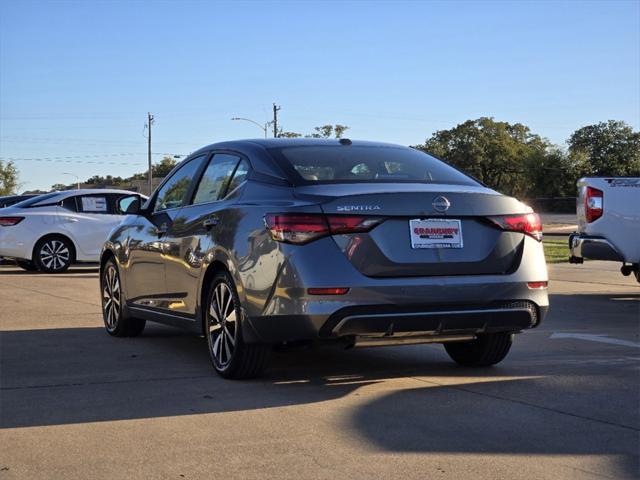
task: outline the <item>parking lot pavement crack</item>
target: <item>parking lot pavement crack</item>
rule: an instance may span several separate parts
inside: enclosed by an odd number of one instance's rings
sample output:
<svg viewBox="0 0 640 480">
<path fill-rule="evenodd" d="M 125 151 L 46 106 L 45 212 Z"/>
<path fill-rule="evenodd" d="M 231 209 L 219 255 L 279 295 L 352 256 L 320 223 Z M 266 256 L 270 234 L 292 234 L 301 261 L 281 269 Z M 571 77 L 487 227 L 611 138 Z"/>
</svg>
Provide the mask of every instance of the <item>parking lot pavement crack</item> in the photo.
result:
<svg viewBox="0 0 640 480">
<path fill-rule="evenodd" d="M 3 283 L 4 282 L 0 282 L 0 285 L 8 286 L 9 287 L 27 291 L 60 299 L 70 301 L 76 303 L 87 305 L 95 306 L 99 307 L 101 303 L 95 303 L 83 301 L 68 297 L 45 292 L 35 289 Z"/>
<path fill-rule="evenodd" d="M 75 387 L 118 384 L 139 383 L 145 383 L 172 380 L 186 380 L 206 378 L 210 378 L 212 375 L 196 375 L 194 376 L 160 377 L 147 378 L 139 379 L 119 380 L 88 382 L 75 382 L 55 384 L 48 384 L 32 385 L 8 387 L 0 387 L 0 391 L 10 391 L 34 389 L 47 388 L 56 388 Z"/>
<path fill-rule="evenodd" d="M 630 430 L 636 432 L 640 432 L 640 428 L 618 423 L 612 422 L 570 412 L 540 405 L 535 404 L 521 400 L 509 398 L 498 395 L 481 392 L 458 385 L 454 385 L 444 384 L 418 377 L 412 376 L 416 381 L 450 389 L 461 391 L 511 403 L 523 405 L 528 407 L 573 417 L 598 423 Z"/>
</svg>

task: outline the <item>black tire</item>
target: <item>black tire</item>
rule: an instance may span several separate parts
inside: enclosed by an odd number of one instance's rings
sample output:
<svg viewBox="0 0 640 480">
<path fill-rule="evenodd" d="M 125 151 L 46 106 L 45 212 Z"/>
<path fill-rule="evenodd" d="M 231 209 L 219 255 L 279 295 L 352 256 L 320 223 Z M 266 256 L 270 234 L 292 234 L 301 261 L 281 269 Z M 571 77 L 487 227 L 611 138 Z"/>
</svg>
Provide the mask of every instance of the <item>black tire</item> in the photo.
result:
<svg viewBox="0 0 640 480">
<path fill-rule="evenodd" d="M 74 250 L 73 246 L 69 240 L 62 236 L 50 236 L 40 239 L 35 245 L 32 258 L 35 265 L 39 271 L 46 273 L 61 273 L 65 271 L 70 267 L 74 260 Z"/>
<path fill-rule="evenodd" d="M 494 365 L 500 362 L 507 356 L 512 344 L 513 334 L 507 333 L 478 334 L 478 338 L 469 342 L 453 342 L 444 344 L 446 350 L 450 357 L 457 363 L 464 366 L 473 367 L 484 367 Z"/>
<path fill-rule="evenodd" d="M 121 287 L 119 270 L 114 260 L 110 259 L 106 263 L 102 271 L 100 285 L 103 318 L 106 331 L 111 335 L 117 337 L 134 337 L 140 335 L 143 331 L 146 324 L 146 320 L 130 317 L 125 314 L 125 309 L 123 309 L 124 300 Z"/>
<path fill-rule="evenodd" d="M 205 305 L 205 331 L 211 363 L 218 374 L 227 379 L 245 379 L 258 377 L 267 367 L 272 347 L 264 344 L 244 343 L 242 334 L 243 310 L 233 281 L 228 273 L 222 272 L 216 275 L 210 283 Z"/>
<path fill-rule="evenodd" d="M 27 260 L 16 260 L 16 264 L 21 268 L 26 271 L 33 272 L 38 271 L 38 268 L 34 262 Z"/>
</svg>

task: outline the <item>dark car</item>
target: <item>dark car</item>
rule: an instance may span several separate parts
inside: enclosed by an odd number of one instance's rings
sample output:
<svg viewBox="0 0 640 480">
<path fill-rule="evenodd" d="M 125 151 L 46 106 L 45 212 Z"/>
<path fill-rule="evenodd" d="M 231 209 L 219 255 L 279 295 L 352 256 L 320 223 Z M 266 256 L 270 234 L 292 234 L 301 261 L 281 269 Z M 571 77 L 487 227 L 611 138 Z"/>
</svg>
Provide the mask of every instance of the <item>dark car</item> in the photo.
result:
<svg viewBox="0 0 640 480">
<path fill-rule="evenodd" d="M 292 341 L 331 341 L 360 346 L 442 342 L 452 359 L 463 365 L 486 366 L 502 361 L 511 347 L 513 334 L 540 324 L 548 308 L 546 267 L 541 240 L 540 219 L 527 205 L 493 191 L 438 159 L 414 149 L 387 144 L 342 140 L 277 139 L 236 141 L 213 144 L 194 153 L 172 171 L 143 207 L 135 198 L 124 197 L 122 209 L 132 213 L 111 233 L 101 256 L 101 294 L 106 331 L 115 337 L 140 335 L 149 320 L 190 329 L 206 337 L 212 363 L 217 372 L 228 378 L 245 378 L 257 375 L 266 367 L 272 345 Z"/>
<path fill-rule="evenodd" d="M 40 194 L 27 194 L 23 195 L 0 196 L 0 208 L 8 207 L 27 199 L 38 196 Z"/>
</svg>

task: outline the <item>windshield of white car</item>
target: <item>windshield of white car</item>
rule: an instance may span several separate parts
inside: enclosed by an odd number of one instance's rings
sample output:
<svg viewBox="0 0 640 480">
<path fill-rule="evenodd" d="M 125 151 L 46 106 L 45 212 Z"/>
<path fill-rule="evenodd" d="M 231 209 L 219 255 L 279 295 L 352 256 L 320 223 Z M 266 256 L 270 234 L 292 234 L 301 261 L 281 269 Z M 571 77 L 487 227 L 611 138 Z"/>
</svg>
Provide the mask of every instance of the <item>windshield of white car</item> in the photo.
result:
<svg viewBox="0 0 640 480">
<path fill-rule="evenodd" d="M 58 192 L 50 193 L 41 195 L 27 199 L 17 203 L 12 206 L 14 208 L 28 208 L 40 206 L 45 206 L 43 205 L 36 205 L 44 201 L 51 199 L 61 194 Z"/>
</svg>

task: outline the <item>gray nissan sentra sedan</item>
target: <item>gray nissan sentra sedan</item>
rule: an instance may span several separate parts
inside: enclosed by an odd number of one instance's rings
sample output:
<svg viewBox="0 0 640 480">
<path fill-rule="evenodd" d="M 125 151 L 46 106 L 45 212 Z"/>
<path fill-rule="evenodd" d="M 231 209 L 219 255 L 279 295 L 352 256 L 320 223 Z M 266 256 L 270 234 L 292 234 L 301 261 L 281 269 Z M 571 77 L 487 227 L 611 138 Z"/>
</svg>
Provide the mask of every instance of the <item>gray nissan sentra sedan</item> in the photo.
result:
<svg viewBox="0 0 640 480">
<path fill-rule="evenodd" d="M 502 361 L 510 349 L 514 333 L 539 325 L 548 309 L 547 278 L 539 216 L 523 203 L 494 191 L 447 164 L 418 150 L 395 145 L 347 140 L 276 139 L 233 141 L 214 144 L 196 151 L 174 169 L 143 206 L 136 195 L 120 199 L 120 208 L 130 214 L 110 235 L 102 253 L 100 274 L 103 315 L 107 333 L 116 336 L 139 336 L 148 320 L 185 328 L 205 336 L 214 370 L 226 378 L 249 378 L 263 372 L 274 344 L 304 341 L 332 341 L 355 347 L 442 342 L 453 361 L 466 366 L 488 366 Z"/>
</svg>

